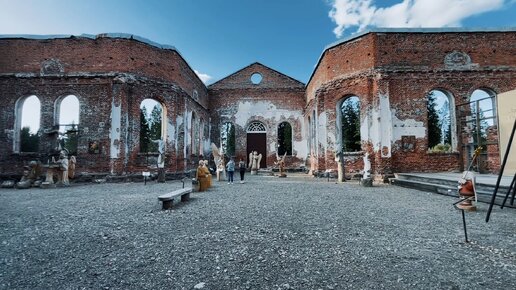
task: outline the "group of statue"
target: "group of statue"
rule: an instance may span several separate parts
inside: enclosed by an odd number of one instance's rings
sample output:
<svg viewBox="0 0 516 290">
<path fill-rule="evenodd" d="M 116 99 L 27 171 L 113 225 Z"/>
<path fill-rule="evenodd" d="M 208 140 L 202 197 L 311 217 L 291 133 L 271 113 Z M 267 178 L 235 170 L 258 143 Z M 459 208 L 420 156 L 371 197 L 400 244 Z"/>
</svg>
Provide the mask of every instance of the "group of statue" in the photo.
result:
<svg viewBox="0 0 516 290">
<path fill-rule="evenodd" d="M 66 186 L 70 184 L 70 179 L 74 178 L 75 174 L 76 158 L 73 156 L 68 157 L 68 151 L 65 149 L 60 149 L 57 160 L 54 155 L 48 160 L 47 165 L 38 160 L 31 160 L 24 168 L 21 179 L 17 182 L 13 181 L 5 181 L 2 183 L 2 187 L 15 187 L 19 189 L 27 189 L 31 187 L 40 187 L 44 188 L 48 187 L 52 187 L 56 185 L 61 186 Z M 40 179 L 45 170 L 45 180 Z"/>
</svg>

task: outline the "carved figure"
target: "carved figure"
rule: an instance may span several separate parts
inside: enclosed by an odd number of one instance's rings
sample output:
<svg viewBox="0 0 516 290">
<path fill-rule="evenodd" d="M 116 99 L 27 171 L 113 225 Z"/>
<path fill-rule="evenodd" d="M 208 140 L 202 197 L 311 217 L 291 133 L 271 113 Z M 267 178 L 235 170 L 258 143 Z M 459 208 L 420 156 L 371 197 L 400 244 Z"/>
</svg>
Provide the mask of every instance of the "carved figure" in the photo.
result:
<svg viewBox="0 0 516 290">
<path fill-rule="evenodd" d="M 364 179 L 371 178 L 371 163 L 368 158 L 369 154 L 367 151 L 364 155 L 363 160 L 364 164 L 363 177 Z"/>
<path fill-rule="evenodd" d="M 199 161 L 199 165 L 196 172 L 196 178 L 198 182 L 199 186 L 199 191 L 205 191 L 208 187 L 208 177 L 203 167 L 204 167 L 204 163 L 201 159 L 201 161 Z"/>
<path fill-rule="evenodd" d="M 364 155 L 363 159 L 364 165 L 363 176 L 361 180 L 360 179 L 360 184 L 365 187 L 369 187 L 373 186 L 373 184 L 371 176 L 371 163 L 369 160 L 369 154 L 367 151 Z"/>
<path fill-rule="evenodd" d="M 158 145 L 158 153 L 159 153 L 157 161 L 158 175 L 158 182 L 165 182 L 165 168 L 164 170 L 165 164 L 165 143 L 163 139 L 160 139 L 156 140 L 152 140 L 153 143 L 157 143 Z"/>
<path fill-rule="evenodd" d="M 313 150 L 310 154 L 310 171 L 307 173 L 310 175 L 315 175 L 316 171 L 316 158 L 314 153 Z"/>
<path fill-rule="evenodd" d="M 214 155 L 214 160 L 216 167 L 217 181 L 221 181 L 221 176 L 224 180 L 226 176 L 222 176 L 220 175 L 225 175 L 225 165 L 224 156 L 223 154 L 217 147 L 214 143 L 211 143 L 212 151 L 213 157 Z"/>
<path fill-rule="evenodd" d="M 288 176 L 284 173 L 285 165 L 285 159 L 287 152 L 281 157 L 279 156 L 278 152 L 276 152 L 276 156 L 277 160 L 275 163 L 279 168 L 279 177 L 284 177 Z"/>
<path fill-rule="evenodd" d="M 42 185 L 48 186 L 54 184 L 54 179 L 53 181 L 54 176 L 57 176 L 57 183 L 55 184 L 62 185 L 69 185 L 69 166 L 68 153 L 66 149 L 64 149 L 59 152 L 59 159 L 56 161 L 52 156 L 52 162 L 44 166 L 47 168 L 46 176 L 46 180 Z M 75 169 L 75 158 L 72 158 L 72 164 Z"/>
<path fill-rule="evenodd" d="M 212 175 L 208 167 L 208 160 L 203 160 L 203 170 L 204 170 L 206 175 L 208 179 L 208 184 L 207 186 L 208 188 L 212 186 Z"/>
<path fill-rule="evenodd" d="M 30 188 L 32 186 L 39 186 L 40 182 L 42 181 L 38 181 L 39 175 L 40 176 L 42 171 L 41 166 L 41 162 L 37 161 L 30 161 L 28 166 L 26 166 L 21 179 L 16 185 L 17 188 L 22 189 Z"/>
<path fill-rule="evenodd" d="M 258 154 L 258 152 L 256 151 L 252 151 L 249 155 L 249 166 L 251 169 L 251 173 L 252 175 L 256 175 L 258 170 L 260 167 L 260 162 L 262 158 L 262 154 Z"/>
</svg>

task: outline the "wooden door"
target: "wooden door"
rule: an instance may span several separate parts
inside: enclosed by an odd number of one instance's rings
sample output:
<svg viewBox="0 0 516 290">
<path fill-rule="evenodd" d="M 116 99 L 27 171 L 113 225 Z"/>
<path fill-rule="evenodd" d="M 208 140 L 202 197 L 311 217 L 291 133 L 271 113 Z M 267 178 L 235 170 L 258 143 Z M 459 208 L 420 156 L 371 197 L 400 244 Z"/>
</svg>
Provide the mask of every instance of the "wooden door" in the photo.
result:
<svg viewBox="0 0 516 290">
<path fill-rule="evenodd" d="M 267 154 L 266 149 L 266 133 L 247 133 L 247 152 L 246 157 L 247 159 L 249 158 L 249 154 L 253 151 L 257 151 L 259 153 L 257 154 L 262 154 L 262 158 L 260 164 L 260 168 L 265 168 L 267 167 L 266 162 L 266 158 Z M 248 159 L 246 164 L 250 164 Z"/>
</svg>

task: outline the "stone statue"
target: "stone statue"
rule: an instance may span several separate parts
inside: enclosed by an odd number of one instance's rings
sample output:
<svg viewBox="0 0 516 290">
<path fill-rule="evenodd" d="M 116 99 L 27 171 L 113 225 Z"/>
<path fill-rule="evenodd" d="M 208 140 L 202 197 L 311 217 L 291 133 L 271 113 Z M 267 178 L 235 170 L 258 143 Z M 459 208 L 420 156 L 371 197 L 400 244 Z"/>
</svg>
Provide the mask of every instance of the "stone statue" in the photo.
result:
<svg viewBox="0 0 516 290">
<path fill-rule="evenodd" d="M 287 152 L 281 157 L 279 156 L 278 152 L 276 152 L 276 156 L 277 160 L 275 163 L 279 168 L 279 177 L 282 178 L 286 177 L 287 176 L 284 171 L 285 169 L 285 159 Z"/>
<path fill-rule="evenodd" d="M 251 173 L 252 175 L 256 175 L 258 170 L 260 167 L 260 162 L 262 158 L 262 154 L 258 154 L 258 152 L 256 151 L 252 151 L 249 155 L 249 166 L 251 169 Z"/>
<path fill-rule="evenodd" d="M 369 157 L 369 153 L 367 151 L 364 155 L 363 159 L 364 165 L 363 176 L 360 182 L 362 186 L 369 187 L 370 187 L 374 184 L 372 184 L 371 171 L 371 164 L 368 157 Z"/>
<path fill-rule="evenodd" d="M 54 184 L 54 176 L 57 176 L 57 185 L 69 185 L 69 165 L 70 163 L 68 159 L 68 152 L 65 148 L 59 151 L 59 159 L 56 161 L 53 156 L 51 162 L 43 167 L 47 168 L 46 176 L 46 180 L 42 183 L 42 187 L 47 187 Z M 75 168 L 75 158 L 72 158 L 73 168 Z"/>
<path fill-rule="evenodd" d="M 214 143 L 211 143 L 212 151 L 213 157 L 214 155 L 214 160 L 216 167 L 217 181 L 221 181 L 221 178 L 225 180 L 225 167 L 224 156 L 223 154 L 217 147 Z"/>
<path fill-rule="evenodd" d="M 157 181 L 160 182 L 165 182 L 165 168 L 164 170 L 165 164 L 165 143 L 163 139 L 159 139 L 155 140 L 152 140 L 153 143 L 157 143 L 158 145 L 158 153 L 159 153 L 157 161 L 158 174 L 158 178 Z"/>
<path fill-rule="evenodd" d="M 212 175 L 208 167 L 208 160 L 203 160 L 203 168 L 208 178 L 208 188 L 212 186 Z"/>
<path fill-rule="evenodd" d="M 310 172 L 309 170 L 308 174 L 314 176 L 316 172 L 316 157 L 313 151 L 310 154 Z"/>
<path fill-rule="evenodd" d="M 205 191 L 208 187 L 208 176 L 204 168 L 204 161 L 200 160 L 199 163 L 199 165 L 196 171 L 196 180 L 198 181 L 199 187 L 198 191 Z"/>
<path fill-rule="evenodd" d="M 363 159 L 364 165 L 364 169 L 363 178 L 371 178 L 371 161 L 370 163 L 368 156 L 369 158 L 369 154 L 367 151 L 364 155 Z"/>
<path fill-rule="evenodd" d="M 29 188 L 32 186 L 39 186 L 41 182 L 42 181 L 37 181 L 40 176 L 42 172 L 41 163 L 40 161 L 36 161 L 32 160 L 34 161 L 30 161 L 28 166 L 26 166 L 21 179 L 15 186 L 19 189 L 24 189 Z"/>
</svg>

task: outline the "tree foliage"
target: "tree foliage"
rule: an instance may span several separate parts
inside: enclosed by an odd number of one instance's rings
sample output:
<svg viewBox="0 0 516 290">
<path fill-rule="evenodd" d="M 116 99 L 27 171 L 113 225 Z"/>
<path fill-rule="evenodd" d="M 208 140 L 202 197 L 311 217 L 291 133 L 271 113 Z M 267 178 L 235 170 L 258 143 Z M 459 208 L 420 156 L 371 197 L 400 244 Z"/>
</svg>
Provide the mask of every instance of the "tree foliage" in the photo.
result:
<svg viewBox="0 0 516 290">
<path fill-rule="evenodd" d="M 162 109 L 160 105 L 156 104 L 153 108 L 150 115 L 149 115 L 145 106 L 141 107 L 140 112 L 140 152 L 158 152 L 158 144 L 152 141 L 161 139 L 162 121 Z"/>
<path fill-rule="evenodd" d="M 427 96 L 427 102 L 428 124 L 427 122 L 428 128 L 428 148 L 432 148 L 441 142 L 441 132 L 440 121 L 438 113 L 436 107 L 437 103 L 436 102 L 436 96 L 432 90 Z"/>
<path fill-rule="evenodd" d="M 287 122 L 283 122 L 279 124 L 278 129 L 278 155 L 282 156 L 286 153 L 288 155 L 292 155 L 292 129 L 291 125 Z"/>
<path fill-rule="evenodd" d="M 227 122 L 222 126 L 221 139 L 221 146 L 224 154 L 225 154 L 229 157 L 234 156 L 236 147 L 235 144 L 235 128 L 233 124 L 229 122 Z"/>
<path fill-rule="evenodd" d="M 39 136 L 36 134 L 32 134 L 29 127 L 24 127 L 21 129 L 20 138 L 20 151 L 23 152 L 38 152 L 39 148 Z"/>
<path fill-rule="evenodd" d="M 360 122 L 360 106 L 359 102 L 358 97 L 350 97 L 343 102 L 341 106 L 341 136 L 342 152 L 356 152 L 361 150 Z"/>
</svg>

